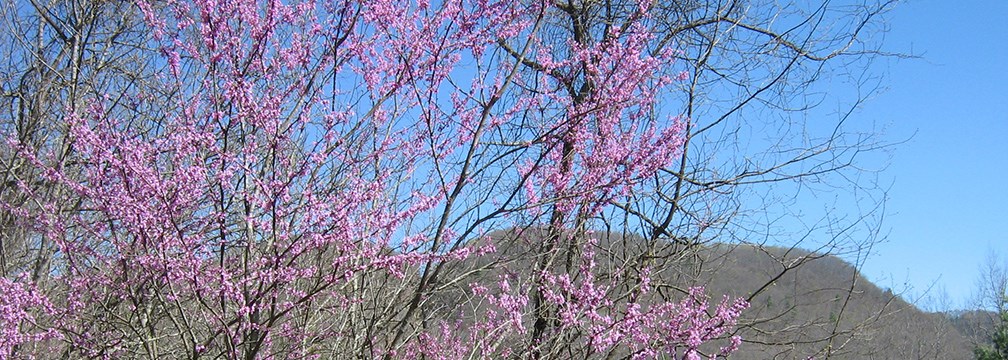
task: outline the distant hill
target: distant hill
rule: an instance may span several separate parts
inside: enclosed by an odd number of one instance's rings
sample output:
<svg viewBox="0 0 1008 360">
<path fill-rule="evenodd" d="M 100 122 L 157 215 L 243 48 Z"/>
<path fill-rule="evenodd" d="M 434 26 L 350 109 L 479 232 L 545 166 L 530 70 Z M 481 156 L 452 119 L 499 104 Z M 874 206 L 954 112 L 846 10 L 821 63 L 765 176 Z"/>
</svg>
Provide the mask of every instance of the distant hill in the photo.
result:
<svg viewBox="0 0 1008 360">
<path fill-rule="evenodd" d="M 982 339 L 983 316 L 966 317 L 924 312 L 887 290 L 882 290 L 860 275 L 853 266 L 837 257 L 820 255 L 803 250 L 751 245 L 701 245 L 691 244 L 645 245 L 640 238 L 599 237 L 596 259 L 599 269 L 614 269 L 643 257 L 661 259 L 661 278 L 668 289 L 682 289 L 702 284 L 715 298 L 721 294 L 749 299 L 751 306 L 743 315 L 738 332 L 744 339 L 743 345 L 730 359 L 806 359 L 811 356 L 817 359 L 920 359 L 965 360 L 973 358 L 971 339 Z M 535 236 L 524 235 L 517 238 L 506 232 L 497 232 L 491 235 L 497 245 L 496 259 L 483 259 L 456 265 L 448 273 L 458 284 L 493 283 L 500 274 L 528 271 L 536 267 L 527 254 L 540 243 Z M 431 306 L 450 306 L 463 294 L 442 293 L 443 302 L 434 301 Z M 679 299 L 682 293 L 670 291 L 657 296 Z"/>
<path fill-rule="evenodd" d="M 745 313 L 751 327 L 740 331 L 746 343 L 731 359 L 803 359 L 810 355 L 822 358 L 841 359 L 972 359 L 972 344 L 964 333 L 976 328 L 976 322 L 962 322 L 958 328 L 946 314 L 924 312 L 887 290 L 882 290 L 863 277 L 849 264 L 835 256 L 820 256 L 799 250 L 769 247 L 719 245 L 704 248 L 700 256 L 706 256 L 707 269 L 700 277 L 701 282 L 706 283 L 711 293 L 721 293 L 751 298 L 751 308 Z M 803 260 L 807 262 L 785 272 L 785 265 Z"/>
<path fill-rule="evenodd" d="M 970 310 L 968 311 L 961 311 L 950 314 L 949 318 L 952 324 L 961 334 L 974 343 L 982 342 L 983 343 L 990 343 L 998 316 L 997 312 L 981 310 Z"/>
</svg>

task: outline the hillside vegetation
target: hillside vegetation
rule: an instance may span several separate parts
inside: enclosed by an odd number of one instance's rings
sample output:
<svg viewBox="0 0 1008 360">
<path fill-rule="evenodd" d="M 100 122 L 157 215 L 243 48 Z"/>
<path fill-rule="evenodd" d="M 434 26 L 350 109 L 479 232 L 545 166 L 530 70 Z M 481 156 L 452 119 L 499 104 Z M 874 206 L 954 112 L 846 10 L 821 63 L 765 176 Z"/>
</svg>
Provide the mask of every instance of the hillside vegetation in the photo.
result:
<svg viewBox="0 0 1008 360">
<path fill-rule="evenodd" d="M 752 306 L 745 315 L 753 326 L 742 329 L 742 335 L 746 342 L 733 359 L 797 359 L 828 350 L 830 359 L 972 359 L 972 343 L 956 327 L 946 314 L 924 312 L 887 290 L 883 290 L 863 277 L 848 263 L 834 256 L 813 257 L 804 264 L 782 274 L 783 265 L 799 259 L 809 259 L 807 252 L 770 247 L 720 245 L 703 249 L 702 254 L 708 258 L 709 268 L 703 277 L 712 293 L 721 293 L 749 298 Z M 962 326 L 962 330 L 977 329 L 971 326 Z"/>
<path fill-rule="evenodd" d="M 642 244 L 639 238 L 614 236 L 596 237 L 598 241 L 595 262 L 610 275 L 617 273 L 621 265 L 648 256 L 664 261 L 660 290 L 649 301 L 681 298 L 684 289 L 696 285 L 704 286 L 710 294 L 747 298 L 751 305 L 744 313 L 737 332 L 744 339 L 739 351 L 731 355 L 730 359 L 805 359 L 811 356 L 821 359 L 972 359 L 973 341 L 983 338 L 983 329 L 991 327 L 980 313 L 968 316 L 924 312 L 888 290 L 883 290 L 859 274 L 852 265 L 837 257 L 820 255 L 803 250 L 751 245 L 698 245 L 668 244 L 666 256 L 646 255 L 642 252 L 655 247 Z M 454 282 L 462 284 L 477 282 L 491 284 L 504 274 L 520 273 L 534 268 L 529 259 L 520 255 L 536 245 L 534 241 L 517 241 L 509 234 L 498 232 L 493 236 L 498 244 L 503 244 L 493 257 L 463 264 L 449 273 L 468 279 Z M 447 295 L 437 306 L 449 306 L 465 294 Z M 561 261 L 555 265 L 557 271 L 563 266 Z M 568 258 L 564 253 L 557 258 Z M 574 254 L 574 263 L 580 254 Z"/>
</svg>

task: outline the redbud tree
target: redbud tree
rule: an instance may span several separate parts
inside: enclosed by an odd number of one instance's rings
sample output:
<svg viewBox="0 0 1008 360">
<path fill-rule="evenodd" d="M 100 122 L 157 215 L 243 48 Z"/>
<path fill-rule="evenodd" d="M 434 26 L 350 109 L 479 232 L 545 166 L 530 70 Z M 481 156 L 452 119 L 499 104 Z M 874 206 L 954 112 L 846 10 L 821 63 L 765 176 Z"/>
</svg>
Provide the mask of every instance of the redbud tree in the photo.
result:
<svg viewBox="0 0 1008 360">
<path fill-rule="evenodd" d="M 606 244 L 611 228 L 598 219 L 661 170 L 678 162 L 684 138 L 683 119 L 658 107 L 685 77 L 675 61 L 676 51 L 655 35 L 650 2 L 622 4 L 618 23 L 590 24 L 568 4 L 532 1 L 223 1 L 135 2 L 122 16 L 142 16 L 145 34 L 136 51 L 151 52 L 152 80 L 142 89 L 123 86 L 66 106 L 60 121 L 67 140 L 63 150 L 30 145 L 5 128 L 4 145 L 38 176 L 11 181 L 30 201 L 4 201 L 0 208 L 54 250 L 40 267 L 9 270 L 0 281 L 0 358 L 502 358 L 666 357 L 692 359 L 731 354 L 741 342 L 732 329 L 746 302 L 725 298 L 710 305 L 702 288 L 657 296 L 655 276 L 647 261 L 611 263 L 597 249 Z M 36 180 L 59 188 L 59 198 L 37 192 Z"/>
</svg>

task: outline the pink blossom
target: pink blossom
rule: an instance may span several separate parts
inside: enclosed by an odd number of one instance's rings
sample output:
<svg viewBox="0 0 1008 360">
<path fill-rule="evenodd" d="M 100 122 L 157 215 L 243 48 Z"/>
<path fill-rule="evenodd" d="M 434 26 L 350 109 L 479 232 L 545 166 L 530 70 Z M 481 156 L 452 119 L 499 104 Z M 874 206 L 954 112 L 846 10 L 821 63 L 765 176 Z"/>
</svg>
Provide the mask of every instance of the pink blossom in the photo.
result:
<svg viewBox="0 0 1008 360">
<path fill-rule="evenodd" d="M 471 266 L 497 270 L 493 254 L 504 248 L 491 242 L 490 229 L 537 228 L 548 214 L 553 232 L 593 228 L 592 219 L 638 189 L 643 181 L 675 162 L 683 142 L 683 121 L 654 115 L 675 58 L 669 54 L 651 55 L 645 3 L 627 27 L 597 42 L 552 41 L 538 29 L 555 3 L 498 0 L 428 1 L 260 1 L 198 0 L 136 3 L 151 33 L 151 46 L 172 75 L 159 77 L 164 93 L 127 94 L 158 109 L 148 112 L 126 111 L 112 97 L 91 99 L 84 109 L 68 108 L 62 119 L 73 149 L 70 162 L 51 151 L 36 151 L 4 132 L 11 149 L 74 205 L 36 192 L 22 179 L 16 185 L 31 202 L 0 205 L 54 246 L 46 286 L 0 278 L 0 357 L 14 356 L 14 348 L 37 349 L 50 345 L 70 357 L 180 357 L 318 358 L 355 350 L 361 358 L 387 355 L 408 358 L 506 357 L 544 345 L 542 340 L 522 338 L 541 325 L 530 324 L 536 311 L 549 308 L 557 318 L 544 333 L 591 350 L 625 349 L 640 359 L 679 353 L 694 359 L 700 346 L 728 336 L 746 302 L 725 298 L 710 316 L 703 288 L 692 288 L 681 302 L 650 303 L 613 296 L 620 275 L 600 276 L 593 240 L 582 241 L 569 271 L 540 268 L 498 276 L 496 283 L 460 286 L 441 269 Z M 508 43 L 530 51 L 517 57 L 537 60 L 546 72 L 534 75 L 502 47 Z M 594 89 L 574 98 L 565 90 L 569 82 L 594 85 Z M 643 295 L 653 291 L 652 274 L 643 268 L 639 289 Z M 576 240 L 573 236 L 557 240 L 545 235 L 527 241 L 537 249 L 542 241 Z M 732 338 L 721 354 L 737 351 L 739 339 Z M 455 299 L 439 299 L 448 289 L 462 293 Z"/>
</svg>

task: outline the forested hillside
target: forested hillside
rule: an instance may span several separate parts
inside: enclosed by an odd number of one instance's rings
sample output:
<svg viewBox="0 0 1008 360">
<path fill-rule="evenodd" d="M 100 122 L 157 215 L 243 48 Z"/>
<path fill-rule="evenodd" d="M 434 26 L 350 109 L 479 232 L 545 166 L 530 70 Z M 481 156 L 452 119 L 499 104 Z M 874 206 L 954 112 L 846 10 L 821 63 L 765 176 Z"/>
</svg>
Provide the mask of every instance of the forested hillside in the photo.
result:
<svg viewBox="0 0 1008 360">
<path fill-rule="evenodd" d="M 839 359 L 973 359 L 973 341 L 983 341 L 986 329 L 993 327 L 985 313 L 951 314 L 925 312 L 888 290 L 884 290 L 860 275 L 852 265 L 835 256 L 817 254 L 803 250 L 769 246 L 716 244 L 704 245 L 666 245 L 681 248 L 673 253 L 692 255 L 663 260 L 677 263 L 654 276 L 654 284 L 659 290 L 649 300 L 639 299 L 642 303 L 678 298 L 691 286 L 704 286 L 709 293 L 749 299 L 750 307 L 743 313 L 737 333 L 743 340 L 740 350 L 731 355 L 730 359 L 805 359 L 809 357 Z M 465 264 L 448 272 L 468 279 L 462 283 L 473 282 L 491 284 L 503 276 L 519 277 L 534 267 L 523 256 L 536 241 L 498 241 L 504 237 L 516 237 L 513 231 L 493 233 L 497 242 L 514 245 L 499 249 L 493 260 Z M 613 235 L 596 237 L 595 260 L 599 269 L 617 269 L 629 260 L 646 256 L 646 241 L 638 237 Z M 448 296 L 435 307 L 452 306 L 454 297 Z M 562 270 L 564 261 L 557 261 L 554 266 Z M 582 252 L 571 255 L 576 264 Z M 558 257 L 566 259 L 565 252 Z M 721 299 L 713 298 L 711 304 Z"/>
<path fill-rule="evenodd" d="M 710 258 L 710 266 L 719 268 L 713 277 L 704 277 L 713 293 L 725 293 L 750 298 L 752 306 L 744 316 L 755 325 L 741 332 L 746 340 L 744 350 L 734 355 L 733 359 L 803 358 L 828 347 L 832 353 L 830 358 L 845 359 L 972 359 L 972 345 L 945 314 L 924 312 L 891 292 L 880 288 L 863 277 L 848 263 L 834 256 L 819 257 L 782 275 L 782 264 L 809 254 L 801 251 L 770 247 L 738 246 L 721 245 L 705 249 L 704 254 Z M 967 326 L 962 330 L 974 328 Z"/>
</svg>

